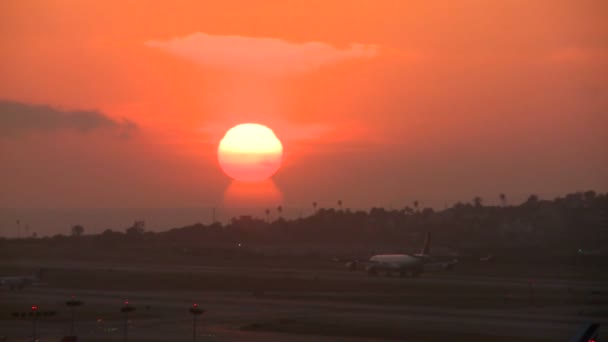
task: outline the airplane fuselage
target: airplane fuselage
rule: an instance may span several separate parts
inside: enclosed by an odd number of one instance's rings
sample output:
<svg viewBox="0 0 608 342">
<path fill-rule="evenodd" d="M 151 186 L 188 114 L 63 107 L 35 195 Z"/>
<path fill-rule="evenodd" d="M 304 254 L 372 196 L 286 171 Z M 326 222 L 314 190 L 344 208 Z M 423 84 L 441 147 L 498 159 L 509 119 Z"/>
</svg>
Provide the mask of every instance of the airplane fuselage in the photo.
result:
<svg viewBox="0 0 608 342">
<path fill-rule="evenodd" d="M 417 276 L 426 271 L 448 270 L 452 270 L 458 260 L 453 259 L 449 260 L 439 260 L 442 258 L 430 256 L 430 233 L 427 233 L 423 247 L 420 253 L 414 254 L 380 254 L 372 256 L 367 262 L 349 261 L 346 265 L 347 269 L 351 271 L 356 271 L 359 267 L 364 265 L 367 272 L 371 275 L 376 275 L 379 273 L 383 273 L 389 276 L 393 274 L 398 274 L 402 276 Z"/>
<path fill-rule="evenodd" d="M 412 255 L 404 254 L 384 254 L 380 255 L 375 255 L 370 258 L 366 269 L 371 275 L 383 272 L 389 275 L 393 273 L 397 273 L 403 276 L 405 275 L 414 276 L 421 274 L 423 271 L 424 259 Z"/>
</svg>

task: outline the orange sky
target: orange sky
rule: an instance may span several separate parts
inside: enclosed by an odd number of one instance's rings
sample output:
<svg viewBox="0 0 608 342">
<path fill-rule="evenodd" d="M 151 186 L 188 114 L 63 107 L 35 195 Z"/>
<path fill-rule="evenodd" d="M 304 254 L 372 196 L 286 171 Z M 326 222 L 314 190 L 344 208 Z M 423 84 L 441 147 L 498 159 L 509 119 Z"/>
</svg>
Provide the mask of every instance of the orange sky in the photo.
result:
<svg viewBox="0 0 608 342">
<path fill-rule="evenodd" d="M 309 207 L 312 200 L 331 207 L 341 198 L 347 207 L 403 206 L 417 199 L 436 208 L 479 195 L 495 204 L 501 191 L 517 202 L 532 192 L 548 198 L 576 190 L 608 191 L 608 23 L 607 1 L 388 1 L 156 1 L 0 1 L 0 102 L 46 106 L 55 120 L 36 125 L 0 112 L 0 207 L 173 207 L 214 206 L 221 203 L 230 181 L 217 166 L 216 146 L 227 129 L 241 122 L 257 122 L 270 126 L 285 145 L 284 167 L 273 177 L 287 207 Z M 98 113 L 85 127 L 67 114 L 77 111 Z"/>
</svg>

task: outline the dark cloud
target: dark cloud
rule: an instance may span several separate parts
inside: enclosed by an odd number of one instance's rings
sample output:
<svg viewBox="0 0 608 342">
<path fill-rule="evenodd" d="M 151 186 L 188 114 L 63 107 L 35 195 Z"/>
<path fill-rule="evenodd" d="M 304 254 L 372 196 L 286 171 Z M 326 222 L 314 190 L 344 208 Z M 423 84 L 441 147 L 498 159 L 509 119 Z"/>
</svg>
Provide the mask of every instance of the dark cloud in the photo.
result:
<svg viewBox="0 0 608 342">
<path fill-rule="evenodd" d="M 123 138 L 128 138 L 137 128 L 136 124 L 126 119 L 118 120 L 111 119 L 102 113 L 95 111 L 63 111 L 48 106 L 28 104 L 9 101 L 0 101 L 0 137 L 16 136 L 21 134 L 39 131 L 58 131 L 65 130 L 78 131 L 84 133 L 100 130 L 110 131 Z"/>
</svg>

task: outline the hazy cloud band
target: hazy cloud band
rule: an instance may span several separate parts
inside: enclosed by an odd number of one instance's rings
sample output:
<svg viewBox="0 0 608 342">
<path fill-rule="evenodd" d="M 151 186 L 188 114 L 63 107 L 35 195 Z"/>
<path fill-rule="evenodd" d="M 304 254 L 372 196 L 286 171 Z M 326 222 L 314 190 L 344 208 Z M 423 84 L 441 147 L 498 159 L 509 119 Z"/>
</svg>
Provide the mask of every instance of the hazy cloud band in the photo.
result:
<svg viewBox="0 0 608 342">
<path fill-rule="evenodd" d="M 270 74 L 287 74 L 308 71 L 325 65 L 352 58 L 371 58 L 378 54 L 379 46 L 370 44 L 352 44 L 344 49 L 339 49 L 329 44 L 315 41 L 299 43 L 291 42 L 275 38 L 248 37 L 233 35 L 220 36 L 198 32 L 187 36 L 174 38 L 166 41 L 152 40 L 145 42 L 147 46 L 161 49 L 177 56 L 191 60 L 202 65 L 227 69 Z"/>
<path fill-rule="evenodd" d="M 126 119 L 118 120 L 111 119 L 102 113 L 95 111 L 63 111 L 44 105 L 38 105 L 7 101 L 0 101 L 0 137 L 5 137 L 14 136 L 35 131 L 56 131 L 67 130 L 76 131 L 84 133 L 99 130 L 104 130 L 117 133 L 121 137 L 126 138 L 130 136 L 137 128 L 136 124 Z"/>
</svg>

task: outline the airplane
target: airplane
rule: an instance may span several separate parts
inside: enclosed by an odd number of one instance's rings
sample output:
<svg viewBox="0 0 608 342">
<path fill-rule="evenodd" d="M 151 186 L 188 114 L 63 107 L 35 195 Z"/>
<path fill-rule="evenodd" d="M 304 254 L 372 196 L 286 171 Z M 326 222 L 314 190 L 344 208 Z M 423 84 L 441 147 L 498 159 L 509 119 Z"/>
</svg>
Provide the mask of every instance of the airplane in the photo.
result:
<svg viewBox="0 0 608 342">
<path fill-rule="evenodd" d="M 44 269 L 40 268 L 37 273 L 29 276 L 10 276 L 0 277 L 0 286 L 7 286 L 11 290 L 22 290 L 25 286 L 34 285 L 40 283 L 42 276 L 44 272 Z"/>
<path fill-rule="evenodd" d="M 586 256 L 598 256 L 602 255 L 602 251 L 600 250 L 592 250 L 579 248 L 577 252 L 578 252 L 579 255 Z"/>
<path fill-rule="evenodd" d="M 382 272 L 389 276 L 395 273 L 403 277 L 415 277 L 432 270 L 453 270 L 458 261 L 456 259 L 446 260 L 438 260 L 441 259 L 430 255 L 430 246 L 431 240 L 430 233 L 427 232 L 423 248 L 420 253 L 412 254 L 385 254 L 373 255 L 367 262 L 349 261 L 345 266 L 351 271 L 356 271 L 360 265 L 364 267 L 365 271 L 371 276 L 375 276 Z"/>
</svg>

